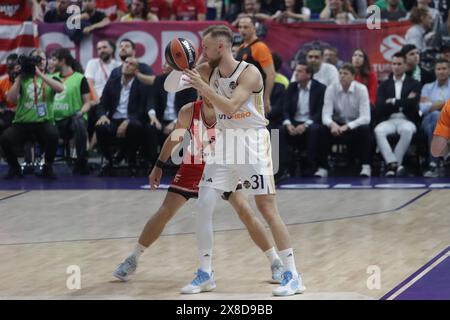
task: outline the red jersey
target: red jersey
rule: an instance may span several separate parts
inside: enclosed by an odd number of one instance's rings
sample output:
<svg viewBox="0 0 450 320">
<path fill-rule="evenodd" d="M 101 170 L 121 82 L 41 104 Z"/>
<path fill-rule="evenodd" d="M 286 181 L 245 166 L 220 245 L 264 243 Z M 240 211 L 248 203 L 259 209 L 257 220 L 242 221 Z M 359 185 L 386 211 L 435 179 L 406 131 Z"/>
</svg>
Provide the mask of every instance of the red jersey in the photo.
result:
<svg viewBox="0 0 450 320">
<path fill-rule="evenodd" d="M 117 12 L 120 10 L 124 12 L 124 13 L 128 12 L 128 8 L 125 2 L 125 0 L 96 0 L 96 6 L 97 10 L 103 12 L 110 20 L 111 21 L 115 21 L 117 18 Z"/>
<path fill-rule="evenodd" d="M 175 16 L 176 20 L 193 21 L 197 20 L 198 14 L 206 14 L 206 8 L 204 0 L 174 0 L 172 6 L 172 12 Z"/>
<path fill-rule="evenodd" d="M 191 137 L 190 150 L 191 152 L 185 152 L 182 163 L 171 183 L 169 191 L 180 193 L 181 191 L 186 198 L 193 197 L 197 197 L 199 188 L 197 188 L 202 176 L 205 163 L 203 160 L 203 151 L 206 146 L 203 141 L 208 139 L 207 143 L 212 143 L 215 138 L 215 129 L 216 121 L 211 125 L 207 124 L 202 112 L 202 100 L 193 103 L 193 112 L 189 132 Z"/>
<path fill-rule="evenodd" d="M 168 4 L 166 0 L 149 0 L 148 3 L 149 11 L 154 14 L 157 15 L 160 20 L 169 20 L 170 18 L 171 12 L 171 8 L 169 4 Z"/>
<path fill-rule="evenodd" d="M 26 0 L 2 0 L 0 3 L 0 20 L 5 19 L 3 20 L 8 20 L 25 21 L 31 17 L 31 9 L 28 4 Z"/>
</svg>

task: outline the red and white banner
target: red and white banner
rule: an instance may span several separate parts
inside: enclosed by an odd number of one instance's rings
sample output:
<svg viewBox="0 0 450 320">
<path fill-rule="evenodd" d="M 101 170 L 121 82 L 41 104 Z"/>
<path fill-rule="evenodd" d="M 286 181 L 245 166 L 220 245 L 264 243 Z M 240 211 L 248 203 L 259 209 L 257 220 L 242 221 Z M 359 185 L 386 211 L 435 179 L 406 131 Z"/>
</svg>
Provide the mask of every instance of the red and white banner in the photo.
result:
<svg viewBox="0 0 450 320">
<path fill-rule="evenodd" d="M 27 22 L 23 23 L 0 20 L 0 75 L 5 71 L 5 65 L 7 56 L 13 53 L 22 54 L 26 54 L 35 48 L 39 46 L 38 29 L 37 25 L 31 22 Z"/>
</svg>

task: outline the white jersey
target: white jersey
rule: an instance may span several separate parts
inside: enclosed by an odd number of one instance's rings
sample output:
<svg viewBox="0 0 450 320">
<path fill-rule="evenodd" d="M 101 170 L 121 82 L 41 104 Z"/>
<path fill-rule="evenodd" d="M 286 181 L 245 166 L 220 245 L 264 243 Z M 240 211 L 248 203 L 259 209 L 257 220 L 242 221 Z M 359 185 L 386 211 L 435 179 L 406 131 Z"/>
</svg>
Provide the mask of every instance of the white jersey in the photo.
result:
<svg viewBox="0 0 450 320">
<path fill-rule="evenodd" d="M 217 123 L 216 128 L 221 130 L 226 129 L 239 129 L 262 128 L 267 126 L 268 122 L 264 114 L 264 101 L 263 96 L 264 92 L 263 88 L 258 92 L 252 93 L 247 101 L 231 116 L 225 114 L 216 108 L 215 108 Z M 239 85 L 238 80 L 243 71 L 250 65 L 247 62 L 241 61 L 238 65 L 235 70 L 229 78 L 223 78 L 220 74 L 218 66 L 212 72 L 209 81 L 209 85 L 214 89 L 217 94 L 230 98 L 235 88 Z"/>
</svg>

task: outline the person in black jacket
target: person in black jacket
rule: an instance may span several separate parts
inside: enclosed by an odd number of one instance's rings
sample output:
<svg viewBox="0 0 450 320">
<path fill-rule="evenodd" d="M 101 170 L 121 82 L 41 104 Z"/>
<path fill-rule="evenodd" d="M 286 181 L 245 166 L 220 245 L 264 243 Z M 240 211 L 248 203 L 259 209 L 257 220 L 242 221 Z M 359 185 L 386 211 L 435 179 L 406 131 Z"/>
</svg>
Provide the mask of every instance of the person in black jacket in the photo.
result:
<svg viewBox="0 0 450 320">
<path fill-rule="evenodd" d="M 112 163 L 111 147 L 115 138 L 124 139 L 123 144 L 126 150 L 130 172 L 133 176 L 136 172 L 136 153 L 139 146 L 142 141 L 146 108 L 148 101 L 148 87 L 138 80 L 135 75 L 138 65 L 138 61 L 131 57 L 126 59 L 122 66 L 122 76 L 109 79 L 102 94 L 98 108 L 98 113 L 99 119 L 96 125 L 96 131 L 98 142 L 99 150 L 107 160 L 107 164 L 102 169 L 100 175 L 111 175 Z"/>
<path fill-rule="evenodd" d="M 377 113 L 382 122 L 377 125 L 375 129 L 375 133 L 377 144 L 388 167 L 386 176 L 401 176 L 404 172 L 404 167 L 402 166 L 403 158 L 409 147 L 413 136 L 416 132 L 420 120 L 419 109 L 421 86 L 420 82 L 411 78 L 406 75 L 406 57 L 400 52 L 393 55 L 392 67 L 393 74 L 389 79 L 381 83 L 378 89 L 377 98 Z M 393 151 L 388 141 L 387 137 L 396 133 L 400 134 L 400 138 Z"/>
<path fill-rule="evenodd" d="M 297 63 L 295 71 L 296 82 L 290 83 L 284 95 L 283 106 L 284 119 L 281 133 L 280 154 L 281 154 L 280 173 L 285 173 L 292 157 L 290 157 L 286 143 L 292 147 L 298 147 L 302 148 L 306 144 L 308 159 L 308 169 L 313 171 L 319 167 L 325 166 L 326 158 L 326 154 L 320 154 L 320 138 L 326 134 L 327 128 L 322 125 L 321 117 L 326 86 L 312 78 L 314 72 L 311 66 L 301 61 Z"/>
<path fill-rule="evenodd" d="M 144 151 L 150 163 L 154 164 L 157 156 L 157 150 L 158 146 L 163 144 L 166 138 L 175 127 L 177 116 L 178 118 L 178 113 L 182 106 L 197 99 L 197 92 L 192 88 L 185 89 L 175 93 L 168 93 L 164 88 L 164 83 L 167 77 L 172 70 L 167 63 L 163 66 L 163 74 L 156 76 L 153 85 L 153 89 L 148 106 L 147 111 L 149 122 L 146 124 L 145 129 Z"/>
<path fill-rule="evenodd" d="M 406 62 L 406 75 L 420 82 L 422 86 L 427 83 L 435 81 L 435 76 L 433 72 L 428 71 L 422 67 L 421 68 L 420 61 L 420 53 L 416 46 L 412 44 L 408 44 L 403 46 L 400 52 L 405 56 Z"/>
</svg>

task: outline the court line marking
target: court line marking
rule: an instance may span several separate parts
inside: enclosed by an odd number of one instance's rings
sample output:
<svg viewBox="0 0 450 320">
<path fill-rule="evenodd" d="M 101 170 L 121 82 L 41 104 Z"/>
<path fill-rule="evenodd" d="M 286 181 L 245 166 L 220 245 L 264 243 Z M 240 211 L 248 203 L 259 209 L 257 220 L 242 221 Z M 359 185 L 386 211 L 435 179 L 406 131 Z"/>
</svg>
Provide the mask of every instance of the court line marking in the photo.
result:
<svg viewBox="0 0 450 320">
<path fill-rule="evenodd" d="M 399 284 L 382 297 L 381 296 L 380 300 L 392 300 L 394 299 L 405 291 L 424 276 L 428 273 L 439 264 L 450 256 L 450 246 L 449 246 L 437 255 L 416 271 L 411 275 L 409 276 Z"/>
<path fill-rule="evenodd" d="M 318 220 L 306 222 L 286 224 L 286 226 L 290 226 L 303 225 L 323 222 L 334 221 L 338 221 L 348 219 L 359 218 L 373 215 L 389 213 L 394 213 L 405 208 L 415 202 L 422 197 L 434 190 L 428 189 L 396 208 L 382 211 L 375 212 L 359 215 L 348 217 L 344 217 L 329 219 Z M 36 244 L 63 243 L 69 242 L 92 241 L 110 240 L 133 239 L 137 239 L 139 236 L 125 236 L 123 237 L 113 237 L 101 238 L 79 239 L 58 240 L 50 241 L 27 242 L 19 243 L 0 243 L 0 246 L 29 245 Z M 195 234 L 195 232 L 182 232 L 178 233 L 161 235 L 159 237 L 185 235 Z M 215 233 L 224 232 L 246 230 L 243 226 L 242 228 L 218 230 L 214 230 Z"/>
<path fill-rule="evenodd" d="M 4 201 L 14 197 L 16 197 L 30 192 L 30 190 L 24 190 L 24 191 L 13 194 L 2 198 L 0 198 L 0 201 Z M 14 192 L 13 189 L 12 192 Z"/>
</svg>

